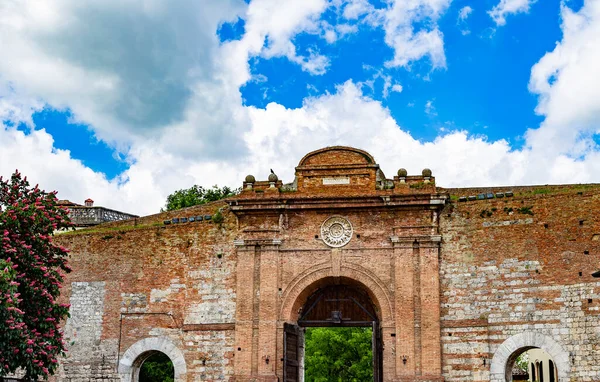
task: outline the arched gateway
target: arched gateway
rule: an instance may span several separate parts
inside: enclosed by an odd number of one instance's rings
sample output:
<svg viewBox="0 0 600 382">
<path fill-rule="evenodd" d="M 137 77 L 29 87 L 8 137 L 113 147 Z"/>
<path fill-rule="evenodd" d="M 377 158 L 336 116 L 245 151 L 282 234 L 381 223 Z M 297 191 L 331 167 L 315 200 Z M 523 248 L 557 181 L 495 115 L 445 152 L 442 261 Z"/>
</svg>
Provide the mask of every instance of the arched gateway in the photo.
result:
<svg viewBox="0 0 600 382">
<path fill-rule="evenodd" d="M 377 382 L 382 381 L 382 351 L 383 347 L 381 335 L 380 311 L 373 302 L 367 288 L 355 280 L 343 277 L 328 277 L 319 280 L 304 290 L 297 299 L 303 306 L 284 324 L 283 351 L 283 380 L 287 382 L 294 382 L 303 380 L 303 329 L 309 327 L 369 327 L 372 331 L 372 356 L 373 378 Z"/>
<path fill-rule="evenodd" d="M 430 173 L 415 177 L 401 176 L 388 180 L 370 155 L 364 151 L 345 147 L 330 147 L 307 154 L 296 169 L 295 182 L 284 186 L 273 173 L 267 182 L 259 182 L 249 175 L 241 194 L 229 203 L 232 212 L 236 215 L 240 230 L 235 242 L 237 255 L 237 282 L 235 340 L 235 381 L 253 380 L 294 382 L 303 380 L 303 328 L 319 326 L 358 326 L 372 329 L 373 381 L 439 380 L 441 375 L 439 256 L 438 213 L 445 205 L 445 196 L 436 194 L 434 179 Z"/>
</svg>

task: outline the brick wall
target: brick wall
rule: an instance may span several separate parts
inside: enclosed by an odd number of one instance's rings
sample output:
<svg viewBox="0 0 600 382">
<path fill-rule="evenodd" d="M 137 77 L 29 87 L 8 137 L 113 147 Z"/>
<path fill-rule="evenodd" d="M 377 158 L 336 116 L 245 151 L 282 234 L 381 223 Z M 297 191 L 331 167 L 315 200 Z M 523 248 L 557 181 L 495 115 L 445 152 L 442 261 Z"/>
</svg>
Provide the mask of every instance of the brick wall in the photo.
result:
<svg viewBox="0 0 600 382">
<path fill-rule="evenodd" d="M 598 313 L 600 284 L 590 274 L 600 268 L 600 242 L 597 235 L 600 231 L 600 223 L 596 216 L 600 203 L 599 188 L 576 186 L 518 188 L 513 198 L 507 198 L 455 203 L 448 205 L 441 216 L 440 226 L 443 242 L 441 253 L 441 285 L 443 369 L 447 381 L 484 381 L 490 379 L 490 362 L 498 346 L 512 335 L 530 331 L 543 334 L 557 341 L 572 358 L 571 378 L 580 381 L 600 380 L 600 342 Z M 463 195 L 486 191 L 478 190 L 455 190 Z"/>
<path fill-rule="evenodd" d="M 186 368 L 182 381 L 274 381 L 282 378 L 283 323 L 295 321 L 307 297 L 318 288 L 335 283 L 348 283 L 366 290 L 376 307 L 383 334 L 383 375 L 385 381 L 490 381 L 494 355 L 513 334 L 533 333 L 556 342 L 567 353 L 571 377 L 586 382 L 600 379 L 600 340 L 599 335 L 600 283 L 589 275 L 600 267 L 600 224 L 595 214 L 600 206 L 600 187 L 589 185 L 464 189 L 438 189 L 433 178 L 414 176 L 385 180 L 368 154 L 336 148 L 309 156 L 297 169 L 297 179 L 306 179 L 282 191 L 280 180 L 273 189 L 266 180 L 247 185 L 242 194 L 229 200 L 102 226 L 56 237 L 60 243 L 72 249 L 73 272 L 69 276 L 61 299 L 72 302 L 72 317 L 64 324 L 70 351 L 62 363 L 59 380 L 119 379 L 117 362 L 146 338 L 157 338 L 182 352 Z M 353 226 L 351 241 L 340 249 L 325 244 L 320 230 L 324 220 L 333 215 L 345 217 Z M 163 221 L 178 217 L 214 215 L 219 210 L 225 218 L 221 224 L 208 221 L 164 225 Z M 513 189 L 514 197 L 458 202 L 458 197 Z M 322 178 L 349 176 L 349 185 L 325 185 Z"/>
</svg>

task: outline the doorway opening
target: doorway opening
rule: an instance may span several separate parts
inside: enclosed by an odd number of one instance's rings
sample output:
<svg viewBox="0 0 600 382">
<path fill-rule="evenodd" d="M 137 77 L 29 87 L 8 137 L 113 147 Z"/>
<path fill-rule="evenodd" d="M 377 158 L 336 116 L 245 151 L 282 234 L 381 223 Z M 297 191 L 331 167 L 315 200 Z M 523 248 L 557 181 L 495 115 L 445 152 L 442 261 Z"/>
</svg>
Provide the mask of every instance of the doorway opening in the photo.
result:
<svg viewBox="0 0 600 382">
<path fill-rule="evenodd" d="M 545 351 L 539 348 L 531 347 L 519 349 L 510 357 L 506 367 L 507 381 L 519 381 L 542 382 L 558 382 L 558 371 L 554 361 L 550 355 Z"/>
<path fill-rule="evenodd" d="M 304 382 L 323 382 L 327 381 L 338 382 L 344 381 L 363 382 L 373 382 L 372 328 L 368 327 L 310 327 L 305 330 Z"/>
<path fill-rule="evenodd" d="M 316 289 L 307 299 L 300 311 L 297 324 L 284 324 L 284 382 L 314 382 L 331 381 L 380 382 L 382 378 L 382 346 L 380 325 L 377 312 L 371 299 L 362 287 L 353 285 L 330 285 Z"/>
<path fill-rule="evenodd" d="M 141 364 L 139 368 L 138 382 L 174 382 L 174 367 L 170 358 L 165 354 L 159 351 L 151 351 L 145 353 L 140 356 L 139 361 Z"/>
</svg>

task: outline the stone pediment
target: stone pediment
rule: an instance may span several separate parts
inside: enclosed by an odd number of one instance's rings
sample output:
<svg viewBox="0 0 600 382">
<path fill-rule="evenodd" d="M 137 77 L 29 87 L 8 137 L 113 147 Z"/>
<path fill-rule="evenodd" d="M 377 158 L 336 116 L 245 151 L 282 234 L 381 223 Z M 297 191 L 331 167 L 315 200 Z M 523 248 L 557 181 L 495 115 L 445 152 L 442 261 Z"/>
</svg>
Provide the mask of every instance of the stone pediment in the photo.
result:
<svg viewBox="0 0 600 382">
<path fill-rule="evenodd" d="M 388 179 L 375 161 L 374 157 L 364 150 L 345 146 L 332 146 L 313 151 L 303 156 L 295 170 L 294 182 L 284 183 L 273 173 L 269 177 L 268 181 L 257 180 L 253 175 L 248 175 L 244 180 L 242 194 L 229 204 L 236 204 L 243 203 L 247 206 L 247 200 L 262 201 L 283 207 L 280 198 L 285 198 L 285 208 L 291 208 L 287 201 L 294 199 L 296 205 L 301 205 L 300 199 L 329 198 L 329 205 L 335 200 L 341 203 L 343 198 L 347 203 L 352 198 L 361 198 L 376 197 L 377 203 L 383 203 L 387 205 L 401 203 L 397 200 L 391 201 L 394 196 L 420 195 L 425 198 L 404 198 L 402 203 L 425 202 L 430 205 L 431 201 L 425 195 L 436 194 L 435 179 L 431 174 L 431 170 L 426 169 L 421 176 L 408 175 L 405 169 L 400 169 L 397 176 Z M 239 210 L 245 207 L 234 207 Z M 310 204 L 314 207 L 312 200 Z"/>
<path fill-rule="evenodd" d="M 364 165 L 375 165 L 375 160 L 370 154 L 362 150 L 354 148 L 342 146 L 335 146 L 331 147 L 328 147 L 311 152 L 304 156 L 297 167 L 299 168 L 331 166 Z"/>
<path fill-rule="evenodd" d="M 348 186 L 371 189 L 375 189 L 379 167 L 375 162 L 374 158 L 367 152 L 359 149 L 342 146 L 333 146 L 314 151 L 303 157 L 296 169 L 296 175 L 299 190 L 317 189 L 320 191 L 325 191 L 332 188 L 347 188 Z"/>
</svg>

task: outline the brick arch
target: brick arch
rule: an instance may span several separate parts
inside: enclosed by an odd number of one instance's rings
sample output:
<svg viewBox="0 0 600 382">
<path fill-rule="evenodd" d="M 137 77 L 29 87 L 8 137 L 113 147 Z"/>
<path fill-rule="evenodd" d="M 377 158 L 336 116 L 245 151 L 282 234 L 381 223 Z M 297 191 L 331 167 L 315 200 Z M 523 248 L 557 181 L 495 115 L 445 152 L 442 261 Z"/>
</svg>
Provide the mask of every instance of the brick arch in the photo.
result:
<svg viewBox="0 0 600 382">
<path fill-rule="evenodd" d="M 342 282 L 357 285 L 366 291 L 374 304 L 379 311 L 381 323 L 385 326 L 393 321 L 393 315 L 391 299 L 382 282 L 373 273 L 358 265 L 354 264 L 350 266 L 341 266 L 339 272 L 334 275 L 332 267 L 324 264 L 319 264 L 308 269 L 297 276 L 292 281 L 283 296 L 283 301 L 280 313 L 280 319 L 284 321 L 289 321 L 293 322 L 297 321 L 298 312 L 312 292 L 319 287 Z"/>
<path fill-rule="evenodd" d="M 564 350 L 560 344 L 550 337 L 541 333 L 529 331 L 517 334 L 505 340 L 498 348 L 494 354 L 490 367 L 490 382 L 508 382 L 512 381 L 511 365 L 513 364 L 517 356 L 524 351 L 534 348 L 540 348 L 550 355 L 558 371 L 558 382 L 569 382 L 570 378 L 570 366 L 569 355 Z"/>
<path fill-rule="evenodd" d="M 343 155 L 344 159 L 342 160 L 351 161 L 343 164 L 355 163 L 353 164 L 375 164 L 375 161 L 372 155 L 363 150 L 347 146 L 330 146 L 323 148 L 311 152 L 305 155 L 300 161 L 298 166 L 314 165 L 319 164 L 323 158 L 329 165 L 329 162 L 326 158 L 331 154 L 337 152 Z"/>
<path fill-rule="evenodd" d="M 182 352 L 171 340 L 166 337 L 152 337 L 143 339 L 131 345 L 123 355 L 119 362 L 118 371 L 123 382 L 137 382 L 140 368 L 145 360 L 151 355 L 156 352 L 162 352 L 170 358 L 174 367 L 174 382 L 182 382 L 186 380 L 186 376 L 187 370 L 184 356 Z"/>
</svg>

